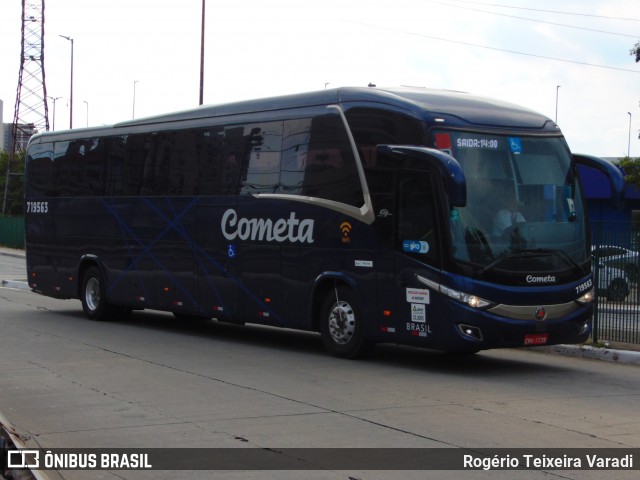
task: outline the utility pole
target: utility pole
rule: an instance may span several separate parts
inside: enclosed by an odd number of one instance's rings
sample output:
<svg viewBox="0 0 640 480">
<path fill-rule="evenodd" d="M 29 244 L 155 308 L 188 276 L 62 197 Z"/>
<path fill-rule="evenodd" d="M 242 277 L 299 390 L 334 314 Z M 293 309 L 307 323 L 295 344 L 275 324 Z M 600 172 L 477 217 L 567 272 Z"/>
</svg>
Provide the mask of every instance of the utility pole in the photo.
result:
<svg viewBox="0 0 640 480">
<path fill-rule="evenodd" d="M 71 42 L 71 47 L 70 72 L 70 94 L 69 98 L 70 114 L 70 120 L 69 129 L 73 129 L 73 98 L 74 88 L 73 84 L 74 76 L 74 42 L 73 38 L 69 37 L 70 36 L 58 35 L 61 37 Z"/>
<path fill-rule="evenodd" d="M 200 77 L 199 100 L 199 105 L 203 105 L 204 89 L 204 59 L 205 37 L 205 0 L 202 0 L 201 28 L 201 53 L 200 58 Z"/>
<path fill-rule="evenodd" d="M 9 187 L 12 177 L 23 175 L 12 171 L 12 167 L 20 151 L 25 150 L 30 137 L 37 132 L 49 130 L 48 110 L 44 66 L 44 0 L 22 0 L 21 56 L 16 100 L 11 135 L 11 139 L 4 191 L 2 213 L 6 213 L 9 207 L 8 202 Z"/>
</svg>

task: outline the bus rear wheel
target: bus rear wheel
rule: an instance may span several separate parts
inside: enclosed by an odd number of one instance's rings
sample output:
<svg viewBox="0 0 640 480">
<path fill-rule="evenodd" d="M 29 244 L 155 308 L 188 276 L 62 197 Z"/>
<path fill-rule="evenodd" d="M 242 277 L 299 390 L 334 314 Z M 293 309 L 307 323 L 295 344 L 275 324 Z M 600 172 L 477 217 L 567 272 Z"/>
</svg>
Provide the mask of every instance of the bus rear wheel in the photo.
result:
<svg viewBox="0 0 640 480">
<path fill-rule="evenodd" d="M 343 286 L 337 286 L 328 293 L 322 306 L 320 321 L 320 330 L 325 348 L 334 356 L 345 358 L 356 358 L 365 354 L 371 348 L 371 343 L 364 338 L 364 329 L 363 320 L 359 313 L 354 296 L 351 290 Z"/>
<path fill-rule="evenodd" d="M 106 283 L 99 268 L 95 266 L 91 266 L 85 272 L 83 277 L 80 297 L 85 315 L 90 319 L 100 321 L 112 320 L 118 314 L 120 309 L 106 302 Z"/>
</svg>

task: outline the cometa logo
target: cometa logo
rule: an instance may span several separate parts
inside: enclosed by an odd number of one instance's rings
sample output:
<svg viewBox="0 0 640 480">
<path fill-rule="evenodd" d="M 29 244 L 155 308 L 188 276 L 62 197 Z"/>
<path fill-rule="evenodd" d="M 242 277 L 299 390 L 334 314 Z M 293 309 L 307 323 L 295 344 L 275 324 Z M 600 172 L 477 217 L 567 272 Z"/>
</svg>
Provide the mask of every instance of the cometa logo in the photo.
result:
<svg viewBox="0 0 640 480">
<path fill-rule="evenodd" d="M 528 275 L 526 278 L 526 282 L 530 284 L 547 283 L 556 283 L 556 275 L 536 276 L 532 275 Z"/>
<path fill-rule="evenodd" d="M 340 224 L 340 229 L 342 233 L 342 243 L 350 243 L 350 233 L 352 229 L 352 225 L 349 222 L 345 221 Z"/>
<path fill-rule="evenodd" d="M 281 218 L 276 220 L 260 218 L 247 218 L 239 217 L 236 211 L 230 208 L 225 211 L 221 220 L 221 228 L 223 236 L 230 241 L 237 239 L 244 240 L 285 242 L 314 243 L 313 233 L 314 225 L 314 219 L 305 219 L 301 220 L 296 217 L 295 212 L 290 212 L 289 219 Z"/>
</svg>

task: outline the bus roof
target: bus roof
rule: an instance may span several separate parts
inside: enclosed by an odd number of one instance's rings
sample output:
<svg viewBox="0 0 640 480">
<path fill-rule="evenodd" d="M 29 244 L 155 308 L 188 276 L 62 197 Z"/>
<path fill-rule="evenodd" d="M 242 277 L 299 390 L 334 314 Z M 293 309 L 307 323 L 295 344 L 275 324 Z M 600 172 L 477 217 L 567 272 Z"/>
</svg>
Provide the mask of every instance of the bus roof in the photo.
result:
<svg viewBox="0 0 640 480">
<path fill-rule="evenodd" d="M 426 119 L 443 118 L 456 125 L 520 128 L 529 129 L 557 129 L 554 123 L 548 118 L 536 112 L 517 105 L 489 98 L 477 96 L 462 92 L 411 87 L 387 88 L 343 87 L 335 89 L 259 99 L 216 105 L 206 105 L 190 110 L 123 122 L 115 125 L 119 126 L 147 124 L 259 112 L 263 112 L 335 104 L 360 104 L 364 107 L 368 104 L 378 104 L 407 110 L 417 117 Z"/>
<path fill-rule="evenodd" d="M 354 107 L 383 107 L 404 111 L 418 118 L 431 122 L 438 121 L 442 126 L 473 127 L 487 127 L 545 132 L 559 132 L 558 128 L 552 120 L 532 110 L 513 104 L 494 99 L 477 96 L 462 92 L 411 87 L 386 88 L 342 87 L 327 90 L 251 100 L 215 105 L 204 105 L 193 109 L 120 122 L 111 126 L 99 127 L 62 132 L 51 132 L 44 134 L 49 137 L 58 133 L 67 137 L 85 136 L 93 132 L 97 135 L 108 133 L 110 129 L 159 124 L 262 112 L 274 112 L 290 109 L 339 104 L 346 109 Z M 34 136 L 35 144 L 42 134 Z"/>
</svg>

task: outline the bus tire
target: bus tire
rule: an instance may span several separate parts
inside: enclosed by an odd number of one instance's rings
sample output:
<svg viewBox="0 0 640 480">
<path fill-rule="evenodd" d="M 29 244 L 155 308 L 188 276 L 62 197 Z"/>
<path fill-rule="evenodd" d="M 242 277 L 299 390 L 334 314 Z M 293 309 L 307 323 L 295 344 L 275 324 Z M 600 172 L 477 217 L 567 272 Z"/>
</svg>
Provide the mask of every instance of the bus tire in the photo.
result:
<svg viewBox="0 0 640 480">
<path fill-rule="evenodd" d="M 364 326 L 363 319 L 359 312 L 352 290 L 344 286 L 338 286 L 329 291 L 322 305 L 320 321 L 320 331 L 325 348 L 334 356 L 344 358 L 356 358 L 366 354 L 372 344 L 364 338 Z"/>
<path fill-rule="evenodd" d="M 80 299 L 81 299 L 83 309 L 87 317 L 92 320 L 102 321 L 111 320 L 115 317 L 118 311 L 117 307 L 108 304 L 106 300 L 106 283 L 99 268 L 95 266 L 91 266 L 84 273 L 82 282 Z"/>
</svg>

